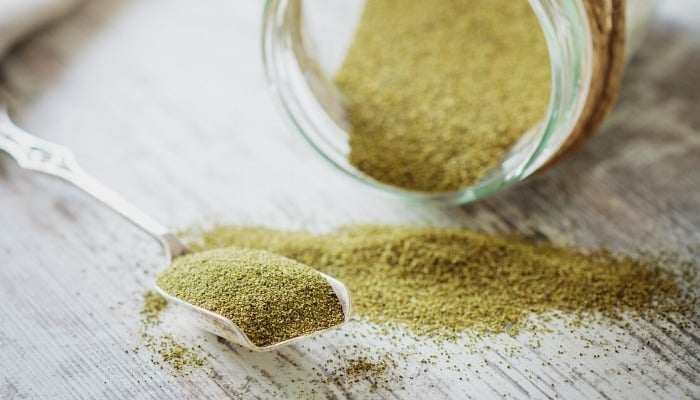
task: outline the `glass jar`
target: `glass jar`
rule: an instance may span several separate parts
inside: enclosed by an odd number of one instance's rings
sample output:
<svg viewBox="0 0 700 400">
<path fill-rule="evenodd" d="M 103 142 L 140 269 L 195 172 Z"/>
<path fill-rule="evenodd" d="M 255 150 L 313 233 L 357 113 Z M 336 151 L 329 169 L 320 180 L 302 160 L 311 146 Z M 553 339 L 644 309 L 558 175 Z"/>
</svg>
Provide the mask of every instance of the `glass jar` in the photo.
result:
<svg viewBox="0 0 700 400">
<path fill-rule="evenodd" d="M 549 105 L 542 122 L 529 130 L 508 150 L 495 168 L 482 181 L 455 191 L 439 193 L 414 192 L 382 183 L 357 170 L 349 161 L 349 126 L 340 94 L 333 84 L 333 77 L 341 65 L 352 39 L 363 9 L 364 0 L 268 0 L 265 7 L 262 43 L 265 69 L 271 91 L 291 123 L 324 158 L 350 176 L 372 187 L 413 201 L 461 204 L 485 198 L 546 168 L 577 149 L 597 130 L 613 104 L 618 92 L 624 67 L 631 54 L 639 47 L 653 6 L 653 0 L 529 0 L 530 4 L 541 26 L 547 45 L 551 68 L 551 89 Z"/>
</svg>

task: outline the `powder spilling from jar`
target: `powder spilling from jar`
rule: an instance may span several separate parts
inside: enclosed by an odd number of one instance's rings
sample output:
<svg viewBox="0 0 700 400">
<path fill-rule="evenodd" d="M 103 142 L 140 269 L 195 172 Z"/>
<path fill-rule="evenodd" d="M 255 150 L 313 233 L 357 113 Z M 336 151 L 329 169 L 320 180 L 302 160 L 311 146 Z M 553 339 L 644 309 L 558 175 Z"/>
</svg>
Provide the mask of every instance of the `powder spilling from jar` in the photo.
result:
<svg viewBox="0 0 700 400">
<path fill-rule="evenodd" d="M 201 233 L 201 242 L 191 244 L 192 248 L 199 251 L 229 246 L 263 249 L 274 252 L 310 265 L 343 281 L 353 293 L 353 306 L 359 315 L 381 325 L 401 326 L 416 334 L 449 339 L 468 333 L 480 334 L 507 333 L 516 334 L 525 327 L 529 316 L 562 312 L 575 317 L 576 324 L 599 317 L 618 320 L 624 315 L 654 318 L 695 309 L 677 283 L 678 277 L 654 261 L 616 255 L 607 251 L 581 252 L 571 248 L 461 230 L 360 225 L 344 227 L 326 235 L 315 235 L 305 232 L 289 232 L 253 227 L 220 227 Z"/>
<path fill-rule="evenodd" d="M 346 101 L 351 128 L 349 161 L 362 172 L 381 182 L 411 190 L 437 192 L 456 190 L 480 181 L 499 164 L 510 147 L 543 118 L 548 104 L 550 87 L 550 70 L 546 44 L 535 15 L 526 1 L 500 0 L 453 0 L 429 1 L 367 0 L 354 40 L 335 80 Z"/>
<path fill-rule="evenodd" d="M 266 251 L 235 248 L 225 248 L 205 251 L 176 258 L 157 278 L 157 285 L 167 293 L 191 304 L 216 313 L 234 322 L 256 346 L 266 346 L 333 327 L 343 322 L 345 318 L 341 305 L 331 286 L 319 272 L 301 263 Z"/>
</svg>

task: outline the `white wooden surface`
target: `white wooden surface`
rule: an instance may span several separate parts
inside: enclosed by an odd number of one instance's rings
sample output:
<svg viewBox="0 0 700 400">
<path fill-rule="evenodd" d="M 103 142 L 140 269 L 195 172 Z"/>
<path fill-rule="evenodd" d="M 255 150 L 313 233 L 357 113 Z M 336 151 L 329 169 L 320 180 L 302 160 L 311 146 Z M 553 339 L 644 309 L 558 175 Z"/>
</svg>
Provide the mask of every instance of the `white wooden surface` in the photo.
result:
<svg viewBox="0 0 700 400">
<path fill-rule="evenodd" d="M 86 169 L 158 219 L 178 229 L 206 221 L 324 230 L 350 222 L 425 224 L 544 236 L 556 242 L 592 247 L 603 245 L 626 251 L 651 250 L 692 251 L 700 242 L 700 37 L 697 0 L 663 1 L 646 43 L 629 70 L 620 103 L 603 132 L 573 159 L 509 192 L 475 205 L 450 209 L 412 207 L 371 194 L 330 169 L 282 121 L 264 86 L 258 47 L 262 1 L 104 0 L 91 2 L 77 14 L 44 30 L 18 47 L 1 65 L 1 84 L 19 100 L 15 118 L 26 130 L 73 148 Z M 700 331 L 697 320 L 686 332 L 672 326 L 670 336 L 651 323 L 635 323 L 634 333 L 608 326 L 529 337 L 499 337 L 468 345 L 450 345 L 451 360 L 441 355 L 433 366 L 418 363 L 425 354 L 442 354 L 429 341 L 388 341 L 368 325 L 354 323 L 335 333 L 276 353 L 253 354 L 192 328 L 167 311 L 161 329 L 173 331 L 180 342 L 201 346 L 208 365 L 189 374 L 176 374 L 151 363 L 152 353 L 142 345 L 140 321 L 141 297 L 165 262 L 156 242 L 80 192 L 59 181 L 19 170 L 7 156 L 0 155 L 0 398 L 309 398 L 482 398 L 486 397 L 541 398 L 700 398 Z M 370 380 L 354 384 L 325 384 L 315 376 L 330 372 L 324 365 L 335 349 L 355 345 L 374 356 L 408 351 L 407 363 L 389 372 L 392 382 L 370 393 Z M 351 332 L 365 332 L 364 336 L 346 337 Z"/>
</svg>

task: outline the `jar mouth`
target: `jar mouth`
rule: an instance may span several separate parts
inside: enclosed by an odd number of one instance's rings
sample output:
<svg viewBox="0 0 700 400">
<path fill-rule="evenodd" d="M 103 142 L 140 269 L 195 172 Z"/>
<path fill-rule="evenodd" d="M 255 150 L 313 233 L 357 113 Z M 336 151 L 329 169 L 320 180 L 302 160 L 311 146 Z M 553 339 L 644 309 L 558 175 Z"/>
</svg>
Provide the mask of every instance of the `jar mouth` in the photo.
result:
<svg viewBox="0 0 700 400">
<path fill-rule="evenodd" d="M 315 61 L 312 51 L 307 48 L 301 21 L 302 0 L 266 0 L 262 36 L 262 50 L 266 79 L 274 98 L 289 122 L 321 156 L 346 175 L 379 193 L 417 203 L 462 204 L 488 197 L 532 175 L 553 157 L 572 131 L 585 103 L 591 82 L 592 42 L 585 5 L 582 0 L 530 0 L 530 4 L 540 24 L 549 51 L 551 83 L 550 99 L 545 116 L 540 123 L 524 133 L 519 141 L 508 150 L 496 168 L 478 183 L 452 191 L 435 193 L 412 191 L 378 181 L 356 169 L 347 159 L 349 151 L 347 120 L 344 115 L 343 99 L 329 78 Z"/>
</svg>

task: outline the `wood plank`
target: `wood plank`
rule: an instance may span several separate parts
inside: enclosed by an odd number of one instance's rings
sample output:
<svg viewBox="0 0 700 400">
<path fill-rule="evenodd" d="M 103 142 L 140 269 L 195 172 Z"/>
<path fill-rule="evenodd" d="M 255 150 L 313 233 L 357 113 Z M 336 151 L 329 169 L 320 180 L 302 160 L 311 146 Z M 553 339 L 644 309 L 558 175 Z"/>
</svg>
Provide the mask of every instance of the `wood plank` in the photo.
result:
<svg viewBox="0 0 700 400">
<path fill-rule="evenodd" d="M 628 71 L 619 104 L 600 135 L 573 158 L 514 189 L 483 202 L 459 208 L 416 207 L 377 196 L 339 175 L 315 156 L 302 139 L 286 128 L 265 88 L 258 48 L 261 3 L 211 0 L 203 4 L 184 0 L 122 1 L 92 1 L 77 14 L 36 35 L 14 51 L 2 65 L 1 82 L 18 100 L 16 120 L 27 130 L 73 148 L 85 168 L 158 219 L 176 228 L 214 221 L 322 231 L 353 222 L 455 226 L 494 232 L 516 232 L 589 248 L 603 245 L 626 252 L 669 250 L 700 259 L 700 34 L 685 12 L 696 0 L 671 0 L 662 5 L 646 43 Z M 158 357 L 144 345 L 140 320 L 141 297 L 166 262 L 158 243 L 67 184 L 18 169 L 8 157 L 0 155 L 0 342 L 0 398 L 298 398 L 480 398 L 496 396 L 514 398 L 700 398 L 700 320 L 684 331 L 676 326 L 669 335 L 657 324 L 634 322 L 634 332 L 603 325 L 573 331 L 560 327 L 550 334 L 487 338 L 476 343 L 438 344 L 407 338 L 391 342 L 371 324 L 356 321 L 336 332 L 272 353 L 254 354 L 193 328 L 166 309 L 161 326 L 147 328 L 151 336 L 172 331 L 179 342 L 200 347 L 208 365 L 182 375 L 151 362 Z M 390 358 L 401 352 L 406 362 L 388 372 L 392 381 L 371 392 L 371 379 L 353 385 L 323 382 L 338 364 L 334 351 L 351 351 L 356 344 L 360 351 Z M 419 361 L 427 354 L 439 355 L 434 364 L 424 365 Z"/>
</svg>

